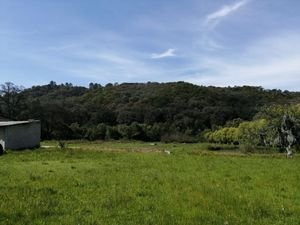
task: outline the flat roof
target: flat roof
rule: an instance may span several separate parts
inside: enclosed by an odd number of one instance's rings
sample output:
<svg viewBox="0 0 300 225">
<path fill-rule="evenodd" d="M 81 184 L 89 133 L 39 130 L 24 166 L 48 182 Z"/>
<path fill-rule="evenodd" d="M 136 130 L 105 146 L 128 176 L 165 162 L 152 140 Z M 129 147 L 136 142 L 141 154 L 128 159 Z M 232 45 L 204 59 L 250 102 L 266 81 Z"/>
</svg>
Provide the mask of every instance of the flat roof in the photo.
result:
<svg viewBox="0 0 300 225">
<path fill-rule="evenodd" d="M 40 122 L 36 120 L 31 120 L 33 121 L 10 121 L 0 122 L 0 127 L 11 126 L 23 124 L 27 124 L 36 122 Z"/>
</svg>

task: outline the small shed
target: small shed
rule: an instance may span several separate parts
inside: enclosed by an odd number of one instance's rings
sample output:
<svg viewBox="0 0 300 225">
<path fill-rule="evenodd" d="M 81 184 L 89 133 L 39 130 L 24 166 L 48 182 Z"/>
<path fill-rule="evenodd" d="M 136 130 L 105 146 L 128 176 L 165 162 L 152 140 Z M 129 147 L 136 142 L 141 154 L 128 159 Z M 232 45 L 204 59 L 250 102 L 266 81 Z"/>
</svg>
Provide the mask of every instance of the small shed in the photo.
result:
<svg viewBox="0 0 300 225">
<path fill-rule="evenodd" d="M 40 121 L 32 120 L 28 121 L 10 121 L 0 122 L 0 152 L 7 149 L 15 150 L 31 148 L 39 147 L 40 145 L 41 128 Z"/>
</svg>

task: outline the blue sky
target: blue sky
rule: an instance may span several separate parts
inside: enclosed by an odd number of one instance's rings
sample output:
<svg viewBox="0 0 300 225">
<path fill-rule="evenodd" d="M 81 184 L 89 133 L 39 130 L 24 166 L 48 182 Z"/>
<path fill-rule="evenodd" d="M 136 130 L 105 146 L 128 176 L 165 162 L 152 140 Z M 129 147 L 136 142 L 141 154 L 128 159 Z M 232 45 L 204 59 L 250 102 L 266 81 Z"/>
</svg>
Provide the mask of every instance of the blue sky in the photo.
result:
<svg viewBox="0 0 300 225">
<path fill-rule="evenodd" d="M 156 81 L 160 82 L 185 81 L 201 85 L 229 86 L 242 85 L 251 85 L 300 91 L 300 0 L 146 0 L 0 0 L 0 82 L 10 81 L 28 88 L 32 85 L 45 84 L 52 80 L 59 83 L 70 82 L 77 85 L 88 85 L 89 82 L 105 83 L 139 82 Z"/>
</svg>

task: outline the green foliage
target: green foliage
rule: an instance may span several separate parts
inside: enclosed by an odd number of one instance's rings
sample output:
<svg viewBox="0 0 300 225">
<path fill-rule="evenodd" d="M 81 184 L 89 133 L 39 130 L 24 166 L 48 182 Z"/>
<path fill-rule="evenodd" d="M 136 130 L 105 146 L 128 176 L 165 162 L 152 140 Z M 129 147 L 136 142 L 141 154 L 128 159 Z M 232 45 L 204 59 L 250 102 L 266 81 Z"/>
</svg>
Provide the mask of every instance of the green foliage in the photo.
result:
<svg viewBox="0 0 300 225">
<path fill-rule="evenodd" d="M 107 128 L 105 124 L 99 124 L 96 126 L 89 127 L 86 129 L 85 138 L 91 141 L 98 140 L 105 140 L 107 131 Z"/>
<path fill-rule="evenodd" d="M 255 146 L 260 146 L 264 145 L 264 138 L 266 135 L 268 127 L 269 124 L 268 124 L 267 120 L 263 119 L 260 119 L 262 120 L 258 120 L 249 122 L 244 122 L 239 125 L 238 130 L 238 137 L 239 143 L 244 144 Z"/>
<path fill-rule="evenodd" d="M 3 84 L 0 84 L 0 113 L 1 113 L 8 118 L 13 119 L 15 119 L 19 113 L 18 110 L 23 107 L 23 96 L 19 93 L 25 88 L 21 86 L 18 86 L 10 82 L 7 82 Z"/>
<path fill-rule="evenodd" d="M 207 131 L 204 135 L 205 140 L 206 140 L 209 142 L 227 144 L 237 144 L 239 143 L 238 134 L 238 128 L 230 127 L 232 128 L 222 128 L 214 132 Z"/>
<path fill-rule="evenodd" d="M 121 137 L 125 139 L 132 140 L 144 140 L 147 138 L 145 133 L 145 129 L 146 129 L 145 125 L 134 122 L 130 125 L 118 125 L 118 131 Z"/>
<path fill-rule="evenodd" d="M 275 105 L 268 107 L 263 107 L 255 116 L 255 118 L 260 119 L 265 119 L 269 121 L 272 125 L 277 127 L 281 124 L 283 116 L 286 115 L 287 115 L 292 118 L 295 123 L 296 123 L 297 127 L 300 127 L 300 104 L 293 104 L 291 105 Z"/>
<path fill-rule="evenodd" d="M 69 127 L 72 133 L 72 135 L 71 133 L 72 139 L 82 139 L 84 137 L 85 131 L 80 125 L 80 124 L 76 122 L 77 123 L 72 123 Z"/>
<path fill-rule="evenodd" d="M 245 122 L 241 119 L 239 118 L 235 118 L 237 119 L 230 120 L 226 122 L 225 127 L 235 127 L 235 128 L 239 127 L 239 125 L 243 122 Z"/>
<path fill-rule="evenodd" d="M 65 150 L 66 146 L 66 142 L 61 140 L 59 141 L 58 142 L 58 148 L 62 149 L 60 150 Z"/>
<path fill-rule="evenodd" d="M 117 127 L 114 127 L 108 126 L 106 130 L 106 136 L 105 136 L 107 140 L 119 140 L 121 137 L 121 133 L 120 135 L 119 131 Z"/>
<path fill-rule="evenodd" d="M 292 119 L 295 124 L 296 128 L 296 148 L 299 149 L 300 143 L 300 104 L 295 104 L 293 105 L 275 105 L 268 107 L 263 107 L 260 112 L 255 115 L 254 120 L 242 122 L 240 120 L 236 121 L 238 122 L 230 121 L 224 126 L 232 125 L 234 127 L 228 127 L 220 128 L 214 131 L 208 130 L 203 132 L 202 135 L 206 141 L 213 143 L 221 143 L 225 144 L 238 143 L 241 145 L 241 149 L 245 152 L 252 152 L 256 150 L 258 146 L 263 146 L 272 148 L 277 146 L 277 140 L 279 136 L 279 133 L 284 115 L 288 115 Z"/>
<path fill-rule="evenodd" d="M 299 134 L 300 128 L 300 104 L 294 104 L 290 105 L 276 105 L 269 107 L 265 107 L 254 117 L 257 118 L 263 118 L 269 121 L 269 126 L 268 133 L 269 143 L 272 143 L 272 139 L 273 140 L 273 144 L 274 146 L 274 141 L 278 136 L 278 129 L 280 129 L 282 121 L 282 119 L 284 115 L 288 115 L 292 120 L 295 124 L 296 128 L 296 138 L 297 140 L 296 147 L 298 147 L 300 143 L 300 132 Z"/>
<path fill-rule="evenodd" d="M 295 92 L 282 92 L 278 90 L 265 90 L 260 87 L 243 87 L 223 88 L 199 86 L 183 82 L 169 83 L 148 83 L 142 84 L 136 83 L 110 84 L 103 86 L 92 82 L 88 88 L 75 86 L 69 83 L 59 85 L 52 81 L 48 85 L 36 86 L 24 90 L 13 85 L 14 89 L 13 95 L 7 92 L 7 85 L 2 87 L 0 99 L 0 114 L 11 115 L 18 120 L 37 119 L 42 121 L 42 139 L 78 139 L 87 138 L 91 140 L 98 139 L 135 139 L 147 141 L 161 140 L 163 136 L 181 136 L 198 138 L 199 133 L 207 129 L 215 129 L 223 126 L 237 128 L 242 121 L 251 121 L 260 108 L 272 104 L 279 104 L 300 101 L 300 94 Z M 218 141 L 231 143 L 236 141 L 234 137 L 229 136 Z M 97 127 L 101 123 L 101 128 Z"/>
<path fill-rule="evenodd" d="M 164 132 L 163 133 L 164 129 L 164 126 L 165 125 L 156 123 L 152 125 L 145 125 L 144 127 L 145 131 L 145 135 L 146 135 L 148 140 L 151 141 L 160 141 L 161 139 L 161 137 Z"/>
<path fill-rule="evenodd" d="M 214 143 L 231 144 L 240 144 L 249 149 L 250 148 L 245 146 L 253 146 L 254 149 L 257 146 L 262 146 L 266 145 L 268 140 L 273 138 L 275 135 L 270 135 L 269 130 L 269 124 L 266 119 L 254 120 L 256 121 L 244 122 L 240 123 L 238 127 L 227 127 L 219 129 L 215 131 L 207 131 L 204 135 L 205 139 L 210 142 Z"/>
</svg>

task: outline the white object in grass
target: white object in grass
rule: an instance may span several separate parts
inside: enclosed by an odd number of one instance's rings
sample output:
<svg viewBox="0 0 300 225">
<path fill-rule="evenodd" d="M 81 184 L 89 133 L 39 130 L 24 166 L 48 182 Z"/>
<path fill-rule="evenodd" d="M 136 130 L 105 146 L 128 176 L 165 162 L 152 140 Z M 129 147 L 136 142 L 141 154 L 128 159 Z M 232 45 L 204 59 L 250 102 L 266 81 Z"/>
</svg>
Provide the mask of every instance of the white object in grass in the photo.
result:
<svg viewBox="0 0 300 225">
<path fill-rule="evenodd" d="M 168 155 L 172 154 L 171 153 L 170 151 L 166 150 L 164 150 L 164 153 Z"/>
</svg>

